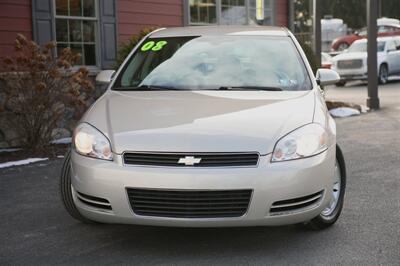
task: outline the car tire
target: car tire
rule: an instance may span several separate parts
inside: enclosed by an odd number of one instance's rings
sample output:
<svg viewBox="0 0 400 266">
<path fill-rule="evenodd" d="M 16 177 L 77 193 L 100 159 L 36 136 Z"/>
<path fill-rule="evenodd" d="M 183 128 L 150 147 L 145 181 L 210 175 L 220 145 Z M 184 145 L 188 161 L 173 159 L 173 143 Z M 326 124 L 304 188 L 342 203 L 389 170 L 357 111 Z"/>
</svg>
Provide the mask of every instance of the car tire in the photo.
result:
<svg viewBox="0 0 400 266">
<path fill-rule="evenodd" d="M 340 174 L 340 188 L 337 202 L 334 208 L 331 209 L 327 208 L 322 211 L 319 215 L 306 224 L 309 227 L 316 230 L 320 230 L 325 229 L 331 226 L 336 222 L 340 215 L 343 207 L 345 193 L 346 185 L 346 174 L 345 163 L 343 155 L 341 149 L 336 145 L 336 166 L 340 169 L 335 169 L 335 171 L 338 170 Z"/>
<path fill-rule="evenodd" d="M 340 81 L 336 83 L 336 86 L 339 87 L 344 87 L 346 85 L 346 81 Z"/>
<path fill-rule="evenodd" d="M 379 69 L 379 73 L 378 82 L 380 84 L 386 84 L 388 80 L 388 70 L 387 65 L 383 64 L 382 64 Z"/>
<path fill-rule="evenodd" d="M 94 223 L 94 222 L 88 219 L 83 216 L 82 215 L 76 207 L 73 198 L 71 184 L 71 172 L 70 174 L 71 166 L 71 151 L 69 150 L 66 155 L 64 161 L 61 173 L 60 182 L 60 186 L 61 198 L 64 206 L 67 211 L 72 217 L 81 222 L 86 223 Z"/>
</svg>

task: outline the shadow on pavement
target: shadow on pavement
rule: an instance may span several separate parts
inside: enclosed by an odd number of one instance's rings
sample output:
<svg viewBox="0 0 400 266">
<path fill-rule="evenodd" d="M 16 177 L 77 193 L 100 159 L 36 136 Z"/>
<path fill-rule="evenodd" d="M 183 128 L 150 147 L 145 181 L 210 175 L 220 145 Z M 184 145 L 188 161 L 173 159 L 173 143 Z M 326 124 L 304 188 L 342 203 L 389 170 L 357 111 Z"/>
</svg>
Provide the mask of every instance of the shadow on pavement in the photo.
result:
<svg viewBox="0 0 400 266">
<path fill-rule="evenodd" d="M 367 81 L 349 81 L 344 87 L 344 88 L 347 87 L 365 87 L 369 84 L 368 83 Z M 389 77 L 389 79 L 387 83 L 382 85 L 382 84 L 378 86 L 380 87 L 384 87 L 386 85 L 391 84 L 400 83 L 400 76 L 391 76 L 393 77 Z M 342 87 L 341 87 L 338 89 L 343 88 L 343 87 Z"/>
<path fill-rule="evenodd" d="M 237 259 L 244 254 L 248 257 L 261 255 L 274 257 L 279 254 L 282 256 L 292 256 L 302 250 L 313 249 L 320 234 L 328 234 L 330 230 L 318 232 L 295 226 L 271 227 L 215 228 L 184 228 L 140 226 L 124 225 L 97 225 L 93 226 L 79 225 L 80 228 L 85 227 L 84 234 L 81 229 L 80 236 L 83 242 L 79 245 L 86 246 L 92 244 L 85 241 L 93 242 L 93 244 L 104 243 L 104 236 L 113 240 L 104 247 L 97 251 L 101 253 L 103 249 L 114 254 L 116 253 L 125 256 L 132 254 L 143 258 L 155 253 L 167 264 L 169 260 L 174 262 L 185 261 L 192 261 L 196 258 L 209 258 L 210 256 L 223 257 L 224 260 Z"/>
</svg>

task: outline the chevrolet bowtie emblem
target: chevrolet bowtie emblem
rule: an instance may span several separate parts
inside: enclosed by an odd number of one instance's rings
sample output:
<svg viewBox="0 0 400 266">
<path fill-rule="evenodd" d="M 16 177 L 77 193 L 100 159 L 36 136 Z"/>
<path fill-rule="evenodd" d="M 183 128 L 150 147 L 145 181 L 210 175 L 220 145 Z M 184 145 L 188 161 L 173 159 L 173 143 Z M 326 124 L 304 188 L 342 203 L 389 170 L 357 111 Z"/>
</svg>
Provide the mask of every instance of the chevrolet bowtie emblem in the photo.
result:
<svg viewBox="0 0 400 266">
<path fill-rule="evenodd" d="M 187 166 L 192 166 L 201 162 L 201 158 L 196 158 L 193 156 L 185 156 L 184 158 L 180 158 L 178 162 L 178 164 L 185 164 Z"/>
</svg>

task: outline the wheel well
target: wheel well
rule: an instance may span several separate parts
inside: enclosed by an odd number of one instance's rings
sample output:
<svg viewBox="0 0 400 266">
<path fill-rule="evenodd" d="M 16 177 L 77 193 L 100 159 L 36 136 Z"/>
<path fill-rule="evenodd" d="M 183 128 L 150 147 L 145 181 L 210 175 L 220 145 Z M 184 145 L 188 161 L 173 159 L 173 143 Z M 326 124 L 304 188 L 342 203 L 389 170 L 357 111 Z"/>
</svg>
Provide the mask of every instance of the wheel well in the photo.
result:
<svg viewBox="0 0 400 266">
<path fill-rule="evenodd" d="M 389 70 L 388 68 L 388 64 L 385 62 L 384 62 L 380 64 L 379 69 L 383 66 L 386 66 L 386 69 Z M 378 72 L 378 74 L 379 74 L 379 73 Z"/>
<path fill-rule="evenodd" d="M 342 176 L 346 176 L 346 168 L 344 156 L 342 151 L 339 145 L 337 143 L 336 145 L 336 156 L 338 160 L 339 160 L 342 165 L 342 167 L 341 172 Z"/>
</svg>

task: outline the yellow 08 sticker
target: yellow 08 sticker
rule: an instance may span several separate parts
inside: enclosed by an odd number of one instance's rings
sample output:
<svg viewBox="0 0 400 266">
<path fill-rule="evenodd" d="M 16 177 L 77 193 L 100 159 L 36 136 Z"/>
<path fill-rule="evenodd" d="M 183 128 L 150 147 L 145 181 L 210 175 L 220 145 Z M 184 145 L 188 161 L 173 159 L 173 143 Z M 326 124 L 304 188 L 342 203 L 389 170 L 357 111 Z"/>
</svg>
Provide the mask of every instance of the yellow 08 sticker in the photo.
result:
<svg viewBox="0 0 400 266">
<path fill-rule="evenodd" d="M 153 41 L 149 41 L 144 44 L 141 48 L 141 51 L 158 51 L 162 49 L 167 43 L 167 41 L 161 40 L 163 41 L 158 41 L 157 43 Z"/>
</svg>

